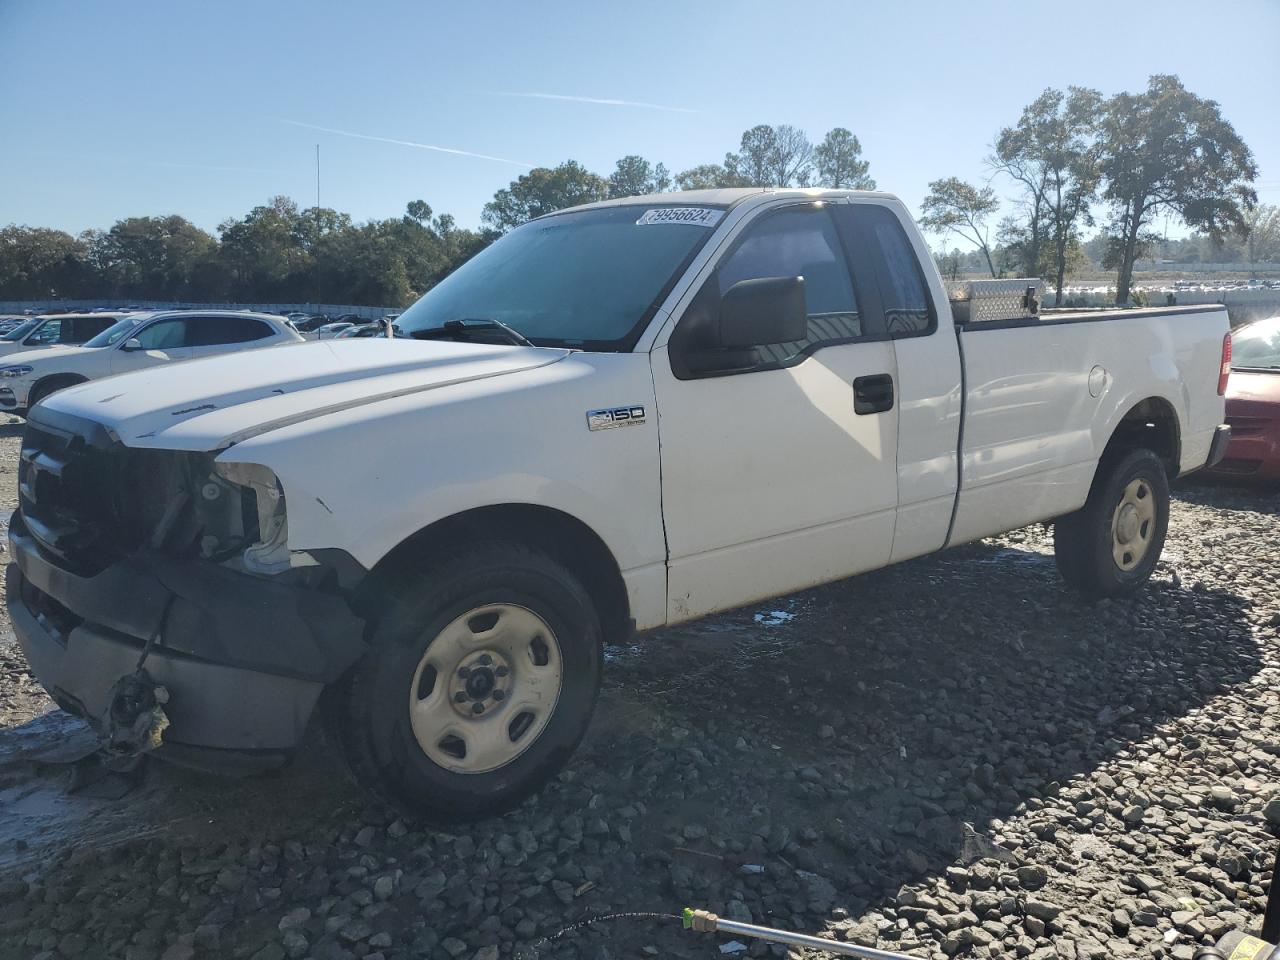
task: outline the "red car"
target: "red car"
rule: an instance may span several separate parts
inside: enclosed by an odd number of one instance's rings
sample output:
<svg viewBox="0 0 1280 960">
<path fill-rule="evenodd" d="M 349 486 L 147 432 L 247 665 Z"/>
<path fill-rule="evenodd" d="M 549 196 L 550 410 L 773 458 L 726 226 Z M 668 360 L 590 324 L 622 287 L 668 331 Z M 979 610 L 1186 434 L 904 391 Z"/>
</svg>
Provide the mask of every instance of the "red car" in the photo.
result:
<svg viewBox="0 0 1280 960">
<path fill-rule="evenodd" d="M 1223 460 L 1211 470 L 1214 474 L 1259 481 L 1280 482 L 1280 316 L 1250 322 L 1232 331 L 1232 364 L 1226 395 L 1226 421 L 1232 428 L 1231 438 Z"/>
</svg>

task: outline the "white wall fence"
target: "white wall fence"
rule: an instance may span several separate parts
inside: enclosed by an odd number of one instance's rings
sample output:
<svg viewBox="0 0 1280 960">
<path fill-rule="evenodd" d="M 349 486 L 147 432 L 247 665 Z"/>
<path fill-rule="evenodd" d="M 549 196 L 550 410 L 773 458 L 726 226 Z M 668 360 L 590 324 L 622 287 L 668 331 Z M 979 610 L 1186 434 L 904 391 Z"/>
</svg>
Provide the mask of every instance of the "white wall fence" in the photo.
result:
<svg viewBox="0 0 1280 960">
<path fill-rule="evenodd" d="M 95 299 L 84 300 L 0 301 L 0 313 L 17 314 L 27 310 L 43 312 L 71 312 L 101 307 L 116 309 L 127 306 L 143 310 L 194 309 L 245 310 L 282 314 L 294 311 L 332 316 L 351 314 L 370 320 L 380 319 L 388 313 L 398 312 L 398 308 L 332 304 L 292 303 L 234 303 L 186 302 L 125 299 Z"/>
<path fill-rule="evenodd" d="M 1210 290 L 1200 291 L 1186 290 L 1163 292 L 1153 289 L 1144 289 L 1149 306 L 1165 306 L 1172 295 L 1174 305 L 1221 304 L 1226 306 L 1232 323 L 1237 325 L 1260 317 L 1280 315 L 1280 290 L 1270 289 Z M 1114 305 L 1115 290 L 1100 286 L 1092 289 L 1073 288 L 1068 284 L 1063 299 L 1064 306 L 1102 307 Z M 1051 288 L 1045 295 L 1046 306 L 1053 306 L 1053 292 Z"/>
</svg>

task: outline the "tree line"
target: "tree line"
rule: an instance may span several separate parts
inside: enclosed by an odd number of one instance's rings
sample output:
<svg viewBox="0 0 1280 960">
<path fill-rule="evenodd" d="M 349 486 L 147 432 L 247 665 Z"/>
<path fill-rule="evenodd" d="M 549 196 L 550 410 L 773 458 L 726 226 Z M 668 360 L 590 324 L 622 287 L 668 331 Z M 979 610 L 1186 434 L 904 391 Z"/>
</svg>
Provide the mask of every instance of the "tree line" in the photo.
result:
<svg viewBox="0 0 1280 960">
<path fill-rule="evenodd" d="M 483 210 L 481 230 L 460 229 L 450 214 L 436 214 L 424 200 L 410 201 L 403 217 L 355 223 L 349 215 L 329 208 L 301 208 L 288 197 L 276 197 L 241 218 L 225 220 L 213 235 L 178 215 L 125 218 L 104 231 L 91 230 L 75 235 L 60 230 L 14 225 L 0 228 L 0 299 L 143 299 L 233 302 L 322 302 L 405 307 L 470 256 L 508 230 L 535 217 L 580 203 L 679 189 L 757 185 L 874 188 L 856 135 L 837 127 L 815 145 L 797 127 L 758 125 L 743 133 L 738 150 L 727 152 L 722 163 L 704 164 L 671 176 L 666 167 L 637 155 L 622 157 L 609 175 L 599 175 L 570 159 L 553 168 L 536 168 L 499 190 Z"/>
<path fill-rule="evenodd" d="M 1223 249 L 1233 237 L 1252 261 L 1277 252 L 1276 209 L 1258 205 L 1253 185 L 1258 171 L 1251 152 L 1216 104 L 1187 90 L 1175 75 L 1156 75 L 1141 94 L 1120 93 L 1108 98 L 1092 88 L 1048 89 L 1024 110 L 1016 123 L 999 131 L 987 165 L 1016 187 L 1015 212 L 999 221 L 994 245 L 990 237 L 990 222 L 1000 207 L 994 188 L 947 177 L 930 183 L 919 221 L 926 230 L 962 237 L 979 250 L 991 275 L 1044 276 L 1057 291 L 1056 302 L 1061 304 L 1063 282 L 1087 256 L 1082 231 L 1101 218 L 1102 267 L 1116 270 L 1116 303 L 1130 301 L 1134 264 L 1162 242 L 1154 227 L 1163 214 L 1175 217 L 1212 245 Z M 943 258 L 944 272 L 959 259 L 954 253 Z"/>
<path fill-rule="evenodd" d="M 482 210 L 480 230 L 464 229 L 420 199 L 408 204 L 403 217 L 355 223 L 349 215 L 327 208 L 302 208 L 284 196 L 219 225 L 216 237 L 179 216 L 124 218 L 105 231 L 68 232 L 14 225 L 0 229 L 0 299 L 107 298 L 248 302 L 319 302 L 405 306 L 499 235 L 537 216 L 582 203 L 680 189 L 758 186 L 875 189 L 858 137 L 840 126 L 815 143 L 797 126 L 759 124 L 745 131 L 723 161 L 701 164 L 675 174 L 638 154 L 622 157 L 608 175 L 596 174 L 574 160 L 531 170 L 500 189 Z M 1240 249 L 1251 262 L 1280 254 L 1280 215 L 1255 201 L 1257 168 L 1250 151 L 1213 101 L 1195 96 L 1175 76 L 1159 75 L 1140 93 L 1105 96 L 1090 88 L 1047 89 L 996 137 L 986 165 L 1015 190 L 1013 212 L 991 225 L 1002 204 L 990 182 L 978 186 L 950 176 L 932 181 L 920 212 L 920 226 L 938 235 L 964 238 L 977 252 L 939 254 L 943 273 L 957 274 L 977 260 L 989 275 L 1045 276 L 1057 290 L 1099 250 L 1103 267 L 1117 273 L 1117 303 L 1129 300 L 1134 264 L 1161 241 L 1154 228 L 1161 216 L 1174 216 L 1193 230 L 1196 242 L 1215 250 Z M 1101 232 L 1086 242 L 1083 231 L 1096 225 Z"/>
<path fill-rule="evenodd" d="M 845 128 L 832 129 L 816 146 L 796 127 L 759 125 L 743 133 L 738 151 L 727 152 L 722 163 L 702 165 L 672 176 L 665 166 L 636 155 L 622 157 L 608 176 L 595 174 L 571 159 L 553 168 L 535 168 L 497 192 L 483 210 L 480 230 L 463 229 L 449 214 L 438 214 L 423 200 L 409 202 L 403 217 L 357 223 L 347 214 L 328 208 L 301 208 L 288 197 L 276 197 L 242 217 L 221 222 L 215 236 L 178 215 L 125 218 L 104 231 L 90 230 L 77 235 L 53 229 L 15 225 L 0 228 L 0 299 L 142 299 L 232 302 L 329 303 L 405 306 L 502 233 L 537 216 L 576 204 L 667 190 L 748 185 L 874 187 L 858 138 Z"/>
</svg>

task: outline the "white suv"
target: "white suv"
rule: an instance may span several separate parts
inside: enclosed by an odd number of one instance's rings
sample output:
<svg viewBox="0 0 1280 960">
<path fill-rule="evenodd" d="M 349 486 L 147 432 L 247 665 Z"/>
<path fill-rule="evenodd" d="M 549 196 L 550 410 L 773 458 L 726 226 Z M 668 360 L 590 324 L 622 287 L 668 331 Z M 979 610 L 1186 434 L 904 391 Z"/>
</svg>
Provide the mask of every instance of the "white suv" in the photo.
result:
<svg viewBox="0 0 1280 960">
<path fill-rule="evenodd" d="M 173 311 L 127 315 L 80 347 L 68 347 L 53 351 L 28 351 L 5 358 L 6 364 L 0 367 L 0 410 L 22 414 L 53 392 L 75 384 L 115 374 L 138 370 L 154 365 L 280 344 L 301 342 L 305 340 L 280 316 L 238 311 Z"/>
</svg>

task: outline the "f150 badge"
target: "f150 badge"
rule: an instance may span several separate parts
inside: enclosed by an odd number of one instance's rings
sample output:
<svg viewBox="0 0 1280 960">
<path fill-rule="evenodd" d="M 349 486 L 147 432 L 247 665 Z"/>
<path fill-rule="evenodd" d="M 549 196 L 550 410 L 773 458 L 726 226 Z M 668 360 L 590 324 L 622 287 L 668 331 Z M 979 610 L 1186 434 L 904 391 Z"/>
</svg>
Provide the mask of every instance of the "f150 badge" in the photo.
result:
<svg viewBox="0 0 1280 960">
<path fill-rule="evenodd" d="M 646 419 L 646 412 L 644 407 L 640 405 L 630 405 L 619 407 L 587 411 L 588 430 L 593 431 L 644 424 Z"/>
</svg>

